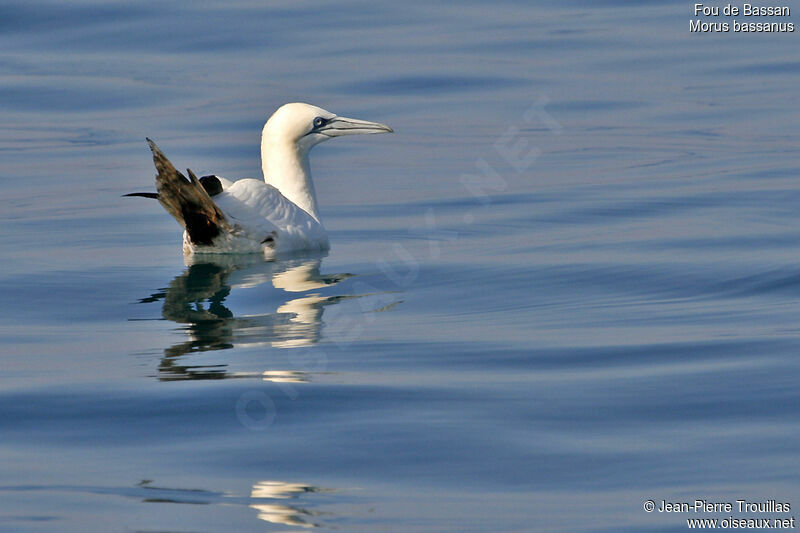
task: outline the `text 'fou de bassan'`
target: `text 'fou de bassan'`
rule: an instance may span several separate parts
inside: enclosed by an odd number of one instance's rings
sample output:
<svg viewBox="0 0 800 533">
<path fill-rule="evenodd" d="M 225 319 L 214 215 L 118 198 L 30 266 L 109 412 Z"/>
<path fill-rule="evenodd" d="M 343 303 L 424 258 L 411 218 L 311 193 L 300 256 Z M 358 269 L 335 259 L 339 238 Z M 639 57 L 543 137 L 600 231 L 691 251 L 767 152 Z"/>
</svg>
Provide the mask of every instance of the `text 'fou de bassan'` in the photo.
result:
<svg viewBox="0 0 800 533">
<path fill-rule="evenodd" d="M 747 3 L 742 4 L 741 6 L 730 4 L 723 6 L 708 6 L 697 2 L 694 6 L 694 17 L 719 17 L 720 15 L 728 17 L 747 17 L 752 19 L 745 21 L 734 19 L 730 21 L 710 21 L 697 18 L 689 21 L 690 31 L 699 33 L 726 32 L 746 33 L 755 32 L 795 32 L 795 26 L 793 22 L 754 22 L 751 17 L 791 17 L 791 9 L 787 6 L 757 6 Z"/>
</svg>

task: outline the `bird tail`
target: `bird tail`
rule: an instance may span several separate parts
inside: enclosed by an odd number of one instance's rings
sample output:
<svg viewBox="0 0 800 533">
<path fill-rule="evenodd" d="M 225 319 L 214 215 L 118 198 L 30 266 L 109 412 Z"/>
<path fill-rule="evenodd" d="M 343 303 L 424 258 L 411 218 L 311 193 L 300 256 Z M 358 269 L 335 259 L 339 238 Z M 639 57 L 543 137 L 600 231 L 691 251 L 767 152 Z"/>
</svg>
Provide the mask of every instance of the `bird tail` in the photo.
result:
<svg viewBox="0 0 800 533">
<path fill-rule="evenodd" d="M 146 192 L 137 192 L 135 193 L 128 193 L 121 196 L 126 197 L 142 197 L 154 199 L 158 199 L 158 193 Z"/>
<path fill-rule="evenodd" d="M 191 170 L 187 169 L 190 180 L 178 172 L 175 168 L 152 140 L 148 138 L 147 141 L 153 154 L 154 163 L 158 173 L 156 177 L 157 199 L 166 210 L 170 214 L 178 221 L 188 234 L 190 242 L 196 245 L 211 245 L 217 236 L 230 229 L 226 217 L 214 202 Z"/>
</svg>

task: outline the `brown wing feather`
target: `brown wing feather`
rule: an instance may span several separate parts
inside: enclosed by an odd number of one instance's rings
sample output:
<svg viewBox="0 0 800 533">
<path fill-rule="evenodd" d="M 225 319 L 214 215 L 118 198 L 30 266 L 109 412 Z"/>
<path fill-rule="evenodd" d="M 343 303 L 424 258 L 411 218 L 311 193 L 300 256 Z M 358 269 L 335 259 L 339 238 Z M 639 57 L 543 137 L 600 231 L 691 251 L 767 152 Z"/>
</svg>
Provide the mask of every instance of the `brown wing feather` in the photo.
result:
<svg viewBox="0 0 800 533">
<path fill-rule="evenodd" d="M 221 233 L 230 229 L 225 216 L 208 194 L 192 171 L 187 169 L 190 180 L 178 172 L 153 141 L 148 138 L 148 142 L 152 151 L 154 163 L 157 170 L 156 183 L 159 201 L 164 207 L 186 230 L 192 243 L 199 245 L 211 245 L 216 237 Z"/>
</svg>

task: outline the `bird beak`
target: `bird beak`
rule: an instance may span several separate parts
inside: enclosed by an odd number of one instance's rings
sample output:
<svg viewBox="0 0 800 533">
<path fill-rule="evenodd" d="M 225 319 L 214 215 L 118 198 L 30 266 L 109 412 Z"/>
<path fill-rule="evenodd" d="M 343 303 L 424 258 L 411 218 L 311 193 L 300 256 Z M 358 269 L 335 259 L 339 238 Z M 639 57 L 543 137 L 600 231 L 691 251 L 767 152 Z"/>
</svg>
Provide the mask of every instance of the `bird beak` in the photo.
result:
<svg viewBox="0 0 800 533">
<path fill-rule="evenodd" d="M 316 133 L 320 133 L 329 137 L 333 137 L 345 135 L 366 134 L 391 133 L 393 132 L 392 128 L 383 124 L 345 117 L 335 117 L 319 128 L 315 128 Z"/>
</svg>

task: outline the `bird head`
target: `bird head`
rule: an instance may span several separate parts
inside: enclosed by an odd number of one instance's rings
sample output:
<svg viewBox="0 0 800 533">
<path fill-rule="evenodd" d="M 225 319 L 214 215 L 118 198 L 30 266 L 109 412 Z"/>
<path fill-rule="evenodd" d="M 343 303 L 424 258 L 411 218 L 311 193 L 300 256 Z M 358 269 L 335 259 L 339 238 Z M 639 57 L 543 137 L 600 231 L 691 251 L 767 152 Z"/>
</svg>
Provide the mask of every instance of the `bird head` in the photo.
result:
<svg viewBox="0 0 800 533">
<path fill-rule="evenodd" d="M 305 152 L 315 145 L 331 138 L 346 135 L 388 133 L 393 131 L 390 127 L 383 124 L 339 116 L 319 107 L 304 103 L 288 103 L 279 108 L 270 118 L 265 125 L 263 131 L 263 136 L 270 139 L 274 143 L 289 142 L 295 144 L 301 151 Z"/>
</svg>

